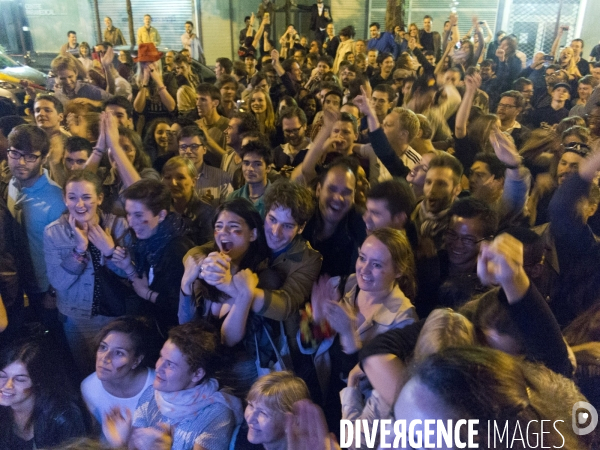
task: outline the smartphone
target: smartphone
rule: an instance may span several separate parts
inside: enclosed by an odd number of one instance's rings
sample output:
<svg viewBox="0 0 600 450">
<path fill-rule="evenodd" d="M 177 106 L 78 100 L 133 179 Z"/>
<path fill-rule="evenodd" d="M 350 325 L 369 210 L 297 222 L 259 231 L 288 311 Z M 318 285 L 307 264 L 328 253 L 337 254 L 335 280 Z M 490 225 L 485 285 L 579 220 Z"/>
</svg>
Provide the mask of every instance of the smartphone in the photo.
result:
<svg viewBox="0 0 600 450">
<path fill-rule="evenodd" d="M 566 31 L 569 30 L 570 27 L 568 25 L 566 26 L 562 26 L 561 28 Z"/>
<path fill-rule="evenodd" d="M 483 25 L 486 23 L 483 21 L 479 21 L 479 23 L 478 21 L 479 25 Z"/>
<path fill-rule="evenodd" d="M 549 62 L 550 62 L 554 61 L 554 57 L 551 55 L 544 55 L 544 61 Z"/>
</svg>

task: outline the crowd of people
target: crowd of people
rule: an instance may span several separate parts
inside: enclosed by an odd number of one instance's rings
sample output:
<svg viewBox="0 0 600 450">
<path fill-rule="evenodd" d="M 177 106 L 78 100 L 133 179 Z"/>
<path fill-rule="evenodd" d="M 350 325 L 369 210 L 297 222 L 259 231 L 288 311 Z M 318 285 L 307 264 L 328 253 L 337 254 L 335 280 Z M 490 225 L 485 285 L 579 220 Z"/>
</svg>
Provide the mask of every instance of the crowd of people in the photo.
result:
<svg viewBox="0 0 600 450">
<path fill-rule="evenodd" d="M 366 426 L 354 436 L 341 436 L 340 421 L 478 419 L 480 448 L 529 448 L 530 437 L 541 435 L 545 445 L 575 450 L 599 448 L 598 433 L 579 434 L 571 426 L 572 405 L 583 400 L 600 409 L 600 334 L 600 185 L 600 62 L 586 61 L 581 38 L 560 49 L 562 26 L 550 53 L 522 54 L 516 36 L 496 31 L 474 17 L 468 34 L 460 35 L 456 12 L 441 27 L 426 15 L 422 24 L 386 31 L 372 22 L 368 40 L 356 39 L 352 24 L 336 31 L 330 8 L 319 1 L 310 8 L 312 37 L 302 36 L 290 24 L 278 43 L 270 32 L 275 5 L 265 0 L 240 31 L 239 59 L 216 58 L 214 84 L 204 81 L 202 46 L 191 22 L 186 22 L 180 50 L 159 51 L 160 35 L 148 14 L 137 34 L 138 56 L 112 48 L 127 41 L 107 16 L 103 42 L 91 47 L 72 32 L 52 64 L 47 93 L 23 81 L 30 99 L 22 110 L 0 101 L 0 450 L 53 448 L 216 449 L 328 449 L 366 432 Z M 492 447 L 494 421 L 520 427 L 527 438 Z M 544 420 L 557 424 L 549 435 Z"/>
</svg>

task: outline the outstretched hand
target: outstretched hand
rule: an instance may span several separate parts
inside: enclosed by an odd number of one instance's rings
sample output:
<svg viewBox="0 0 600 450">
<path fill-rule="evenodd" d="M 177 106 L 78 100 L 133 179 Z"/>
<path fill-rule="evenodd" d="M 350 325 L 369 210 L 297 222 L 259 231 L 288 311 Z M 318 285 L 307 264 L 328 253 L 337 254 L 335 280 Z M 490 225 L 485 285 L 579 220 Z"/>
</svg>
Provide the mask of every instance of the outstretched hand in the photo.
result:
<svg viewBox="0 0 600 450">
<path fill-rule="evenodd" d="M 475 92 L 480 88 L 482 81 L 481 77 L 479 73 L 474 73 L 471 75 L 467 75 L 465 78 L 465 82 L 466 90 L 470 92 Z"/>
<path fill-rule="evenodd" d="M 113 407 L 105 416 L 102 422 L 102 430 L 104 435 L 109 443 L 113 448 L 126 446 L 128 442 L 131 431 L 132 419 L 131 411 L 126 407 L 124 416 L 120 407 Z"/>
<path fill-rule="evenodd" d="M 523 298 L 529 288 L 530 282 L 528 277 L 525 272 L 523 265 L 523 244 L 518 240 L 507 233 L 503 233 L 498 236 L 490 243 L 482 243 L 477 265 L 477 273 L 480 280 L 484 285 L 501 285 L 507 296 L 508 302 L 512 304 Z"/>
<path fill-rule="evenodd" d="M 311 305 L 314 321 L 317 323 L 321 323 L 326 319 L 327 315 L 325 308 L 328 303 L 339 301 L 340 297 L 335 281 L 327 275 L 323 275 L 313 285 L 311 297 Z"/>
<path fill-rule="evenodd" d="M 515 167 L 521 165 L 521 157 L 518 152 L 512 139 L 499 130 L 496 126 L 490 133 L 489 139 L 496 155 L 501 162 L 508 166 Z"/>
<path fill-rule="evenodd" d="M 285 423 L 288 450 L 334 450 L 340 448 L 332 434 L 329 433 L 326 421 L 323 412 L 320 407 L 316 405 L 309 400 L 300 400 L 293 405 L 293 413 L 286 413 Z"/>
</svg>

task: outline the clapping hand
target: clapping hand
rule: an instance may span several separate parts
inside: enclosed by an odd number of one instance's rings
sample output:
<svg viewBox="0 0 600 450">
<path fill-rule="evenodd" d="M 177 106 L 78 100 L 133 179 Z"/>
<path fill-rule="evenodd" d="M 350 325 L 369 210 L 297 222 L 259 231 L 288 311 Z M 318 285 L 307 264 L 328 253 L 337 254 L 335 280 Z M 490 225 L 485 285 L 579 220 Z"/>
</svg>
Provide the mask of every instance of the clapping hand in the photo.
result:
<svg viewBox="0 0 600 450">
<path fill-rule="evenodd" d="M 293 413 L 286 413 L 286 422 L 287 450 L 334 450 L 340 448 L 332 434 L 329 433 L 326 421 L 323 412 L 320 407 L 316 405 L 309 400 L 300 400 L 293 405 Z"/>
<path fill-rule="evenodd" d="M 131 411 L 127 408 L 125 408 L 125 415 L 122 414 L 120 407 L 113 407 L 109 412 L 105 414 L 104 420 L 102 422 L 102 430 L 111 447 L 123 447 L 127 445 L 131 431 L 132 417 Z"/>
<path fill-rule="evenodd" d="M 319 278 L 313 285 L 311 297 L 311 307 L 314 321 L 319 324 L 326 320 L 327 315 L 325 309 L 327 304 L 331 302 L 335 302 L 339 301 L 340 297 L 335 281 L 325 274 Z"/>
<path fill-rule="evenodd" d="M 229 294 L 232 289 L 231 283 L 232 279 L 231 270 L 231 258 L 227 255 L 220 252 L 211 252 L 204 260 L 202 264 L 202 277 L 205 281 L 208 284 L 216 287 L 223 292 Z"/>
<path fill-rule="evenodd" d="M 173 428 L 167 424 L 163 423 L 159 423 L 160 429 L 152 428 L 138 428 L 133 431 L 131 438 L 131 442 L 134 449 L 143 450 L 171 450 L 173 443 Z"/>
<path fill-rule="evenodd" d="M 489 138 L 491 144 L 498 159 L 507 166 L 516 167 L 521 164 L 521 157 L 518 152 L 512 139 L 500 131 L 498 127 L 494 127 L 491 132 Z"/>
<path fill-rule="evenodd" d="M 466 90 L 470 92 L 476 92 L 479 88 L 480 87 L 482 82 L 481 77 L 479 73 L 474 73 L 471 75 L 467 75 L 465 78 L 465 82 Z"/>
</svg>

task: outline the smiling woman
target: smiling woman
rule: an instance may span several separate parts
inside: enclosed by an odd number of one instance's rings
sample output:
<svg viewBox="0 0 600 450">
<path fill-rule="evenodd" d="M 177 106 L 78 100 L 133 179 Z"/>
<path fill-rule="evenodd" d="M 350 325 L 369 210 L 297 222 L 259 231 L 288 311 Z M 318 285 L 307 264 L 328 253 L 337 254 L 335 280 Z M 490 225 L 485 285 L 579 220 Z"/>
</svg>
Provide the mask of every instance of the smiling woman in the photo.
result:
<svg viewBox="0 0 600 450">
<path fill-rule="evenodd" d="M 95 175 L 88 172 L 79 171 L 72 174 L 67 180 L 65 187 L 65 201 L 68 212 L 46 227 L 44 234 L 44 251 L 49 281 L 56 290 L 58 310 L 65 316 L 63 325 L 69 345 L 82 376 L 93 369 L 94 338 L 96 333 L 114 316 L 123 314 L 125 310 L 124 297 L 130 290 L 119 282 L 126 276 L 111 261 L 116 245 L 121 241 L 126 229 L 125 219 L 100 212 L 99 207 L 103 199 L 100 181 Z M 121 299 L 122 303 L 111 301 L 115 297 Z"/>
<path fill-rule="evenodd" d="M 19 449 L 48 448 L 62 443 L 71 438 L 85 435 L 84 418 L 66 378 L 64 368 L 56 358 L 45 336 L 23 336 L 4 347 L 0 353 L 0 449 Z"/>
</svg>

